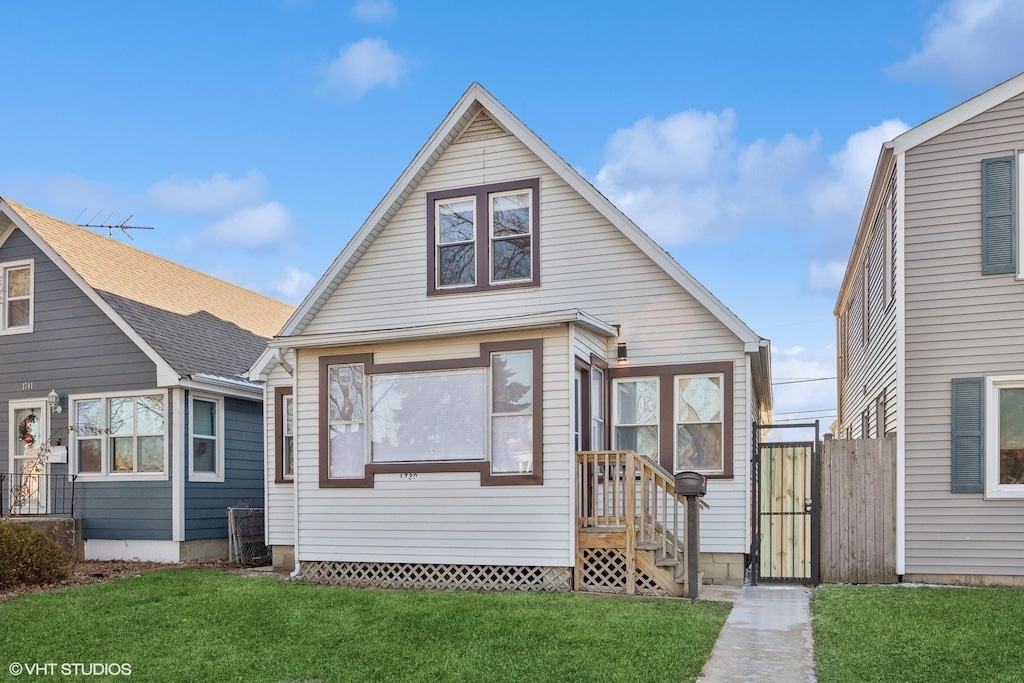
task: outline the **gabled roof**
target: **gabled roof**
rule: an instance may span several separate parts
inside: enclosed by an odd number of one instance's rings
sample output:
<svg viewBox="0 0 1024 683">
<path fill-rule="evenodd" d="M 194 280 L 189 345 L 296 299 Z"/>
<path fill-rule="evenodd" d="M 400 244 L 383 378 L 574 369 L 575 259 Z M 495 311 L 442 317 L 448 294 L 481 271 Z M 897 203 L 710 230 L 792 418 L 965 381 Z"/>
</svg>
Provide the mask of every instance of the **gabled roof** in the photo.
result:
<svg viewBox="0 0 1024 683">
<path fill-rule="evenodd" d="M 267 342 L 294 311 L 290 306 L 44 214 L 6 199 L 0 199 L 0 244 L 5 240 L 2 217 L 6 216 L 60 268 L 156 363 L 161 386 L 176 384 L 183 378 L 221 378 L 236 382 L 264 350 Z"/>
<path fill-rule="evenodd" d="M 364 252 L 449 146 L 482 109 L 500 126 L 517 138 L 595 208 L 713 315 L 743 343 L 747 352 L 757 352 L 768 343 L 756 334 L 616 207 L 478 83 L 474 83 L 468 89 L 297 309 L 279 333 L 282 337 L 302 335 L 307 326 L 338 287 Z"/>
<path fill-rule="evenodd" d="M 929 140 L 1014 97 L 1024 94 L 1024 72 L 913 128 L 894 138 L 892 142 L 895 154 L 900 154 Z"/>
</svg>

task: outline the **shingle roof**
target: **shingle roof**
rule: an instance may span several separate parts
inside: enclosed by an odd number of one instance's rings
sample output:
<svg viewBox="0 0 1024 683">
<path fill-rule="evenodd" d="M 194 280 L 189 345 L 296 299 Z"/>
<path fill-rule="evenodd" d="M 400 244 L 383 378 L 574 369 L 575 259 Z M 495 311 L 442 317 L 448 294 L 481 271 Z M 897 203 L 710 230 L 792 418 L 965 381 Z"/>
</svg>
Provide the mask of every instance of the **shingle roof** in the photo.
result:
<svg viewBox="0 0 1024 683">
<path fill-rule="evenodd" d="M 247 370 L 266 346 L 266 341 L 278 331 L 295 309 L 286 304 L 148 253 L 118 241 L 54 218 L 4 198 L 4 202 L 72 269 L 182 377 L 199 373 L 234 379 Z"/>
</svg>

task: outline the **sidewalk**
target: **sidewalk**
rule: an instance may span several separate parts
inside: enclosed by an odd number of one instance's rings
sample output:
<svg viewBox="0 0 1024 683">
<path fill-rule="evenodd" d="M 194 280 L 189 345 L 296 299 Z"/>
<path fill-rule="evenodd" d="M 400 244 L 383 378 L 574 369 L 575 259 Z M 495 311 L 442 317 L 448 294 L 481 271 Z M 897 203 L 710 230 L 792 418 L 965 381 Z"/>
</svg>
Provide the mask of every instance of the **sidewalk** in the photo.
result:
<svg viewBox="0 0 1024 683">
<path fill-rule="evenodd" d="M 815 675 L 809 603 L 810 590 L 803 586 L 781 585 L 748 585 L 739 590 L 729 617 L 698 680 L 702 683 L 730 683 L 746 681 L 781 683 L 813 683 L 817 680 Z"/>
</svg>

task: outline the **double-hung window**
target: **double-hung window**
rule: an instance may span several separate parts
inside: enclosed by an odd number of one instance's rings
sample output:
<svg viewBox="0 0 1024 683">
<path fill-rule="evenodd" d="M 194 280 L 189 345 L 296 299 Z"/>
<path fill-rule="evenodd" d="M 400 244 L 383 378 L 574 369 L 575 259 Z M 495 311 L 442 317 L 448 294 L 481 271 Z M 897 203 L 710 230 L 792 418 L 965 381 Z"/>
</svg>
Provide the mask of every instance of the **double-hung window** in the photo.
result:
<svg viewBox="0 0 1024 683">
<path fill-rule="evenodd" d="M 275 484 L 291 483 L 294 479 L 295 463 L 295 415 L 294 398 L 291 387 L 279 387 L 274 389 L 274 427 L 275 441 L 274 445 L 275 455 Z"/>
<path fill-rule="evenodd" d="M 427 193 L 428 259 L 428 294 L 433 295 L 539 285 L 539 179 L 525 180 Z"/>
<path fill-rule="evenodd" d="M 20 261 L 0 264 L 0 301 L 3 305 L 0 309 L 0 334 L 10 334 L 32 331 L 33 315 L 33 261 Z"/>
<path fill-rule="evenodd" d="M 116 477 L 129 476 L 166 478 L 166 403 L 164 394 L 149 395 L 121 395 L 101 397 L 72 397 L 74 454 L 73 463 L 74 471 L 81 475 L 96 475 Z"/>
<path fill-rule="evenodd" d="M 224 427 L 223 420 L 224 412 L 222 399 L 195 396 L 191 399 L 190 442 L 190 460 L 189 477 L 190 481 L 207 481 L 220 482 L 224 481 Z"/>
<path fill-rule="evenodd" d="M 668 471 L 698 471 L 712 477 L 729 478 L 733 476 L 732 439 L 732 382 L 733 368 L 731 362 L 627 368 L 609 368 L 608 373 L 612 380 L 612 447 L 617 450 L 630 450 L 655 460 Z"/>
<path fill-rule="evenodd" d="M 482 344 L 480 357 L 425 363 L 375 365 L 370 356 L 321 359 L 322 398 L 321 415 L 326 428 L 321 439 L 321 486 L 371 486 L 376 473 L 414 473 L 436 471 L 479 471 L 484 485 L 542 483 L 539 431 L 540 415 L 539 396 L 534 392 L 539 380 L 541 346 L 539 340 Z"/>
</svg>

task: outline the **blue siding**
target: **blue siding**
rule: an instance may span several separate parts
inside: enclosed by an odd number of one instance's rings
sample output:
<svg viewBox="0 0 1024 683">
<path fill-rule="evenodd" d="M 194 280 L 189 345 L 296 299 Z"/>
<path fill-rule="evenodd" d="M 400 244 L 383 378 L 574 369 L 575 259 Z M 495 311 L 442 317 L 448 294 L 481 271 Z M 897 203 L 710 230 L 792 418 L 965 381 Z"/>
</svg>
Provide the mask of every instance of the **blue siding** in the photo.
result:
<svg viewBox="0 0 1024 683">
<path fill-rule="evenodd" d="M 51 428 L 55 434 L 66 434 L 69 412 L 66 400 L 68 394 L 147 390 L 156 387 L 156 367 L 115 324 L 52 262 L 18 229 L 0 247 L 0 262 L 27 259 L 34 259 L 34 329 L 32 333 L 0 336 L 0 469 L 7 470 L 9 463 L 8 403 L 12 400 L 41 398 L 54 388 L 65 400 L 65 412 L 51 415 Z M 170 540 L 171 524 L 171 481 L 149 482 L 112 482 L 80 483 L 76 486 L 76 516 L 83 518 L 83 538 Z M 63 465 L 50 467 L 53 473 L 67 471 Z M 32 390 L 21 389 L 25 382 L 32 382 Z"/>
<path fill-rule="evenodd" d="M 264 503 L 263 459 L 264 455 L 262 402 L 225 398 L 225 481 L 221 483 L 201 482 L 185 482 L 185 540 L 223 538 L 227 536 L 227 508 L 245 504 L 254 507 L 262 507 Z"/>
</svg>

